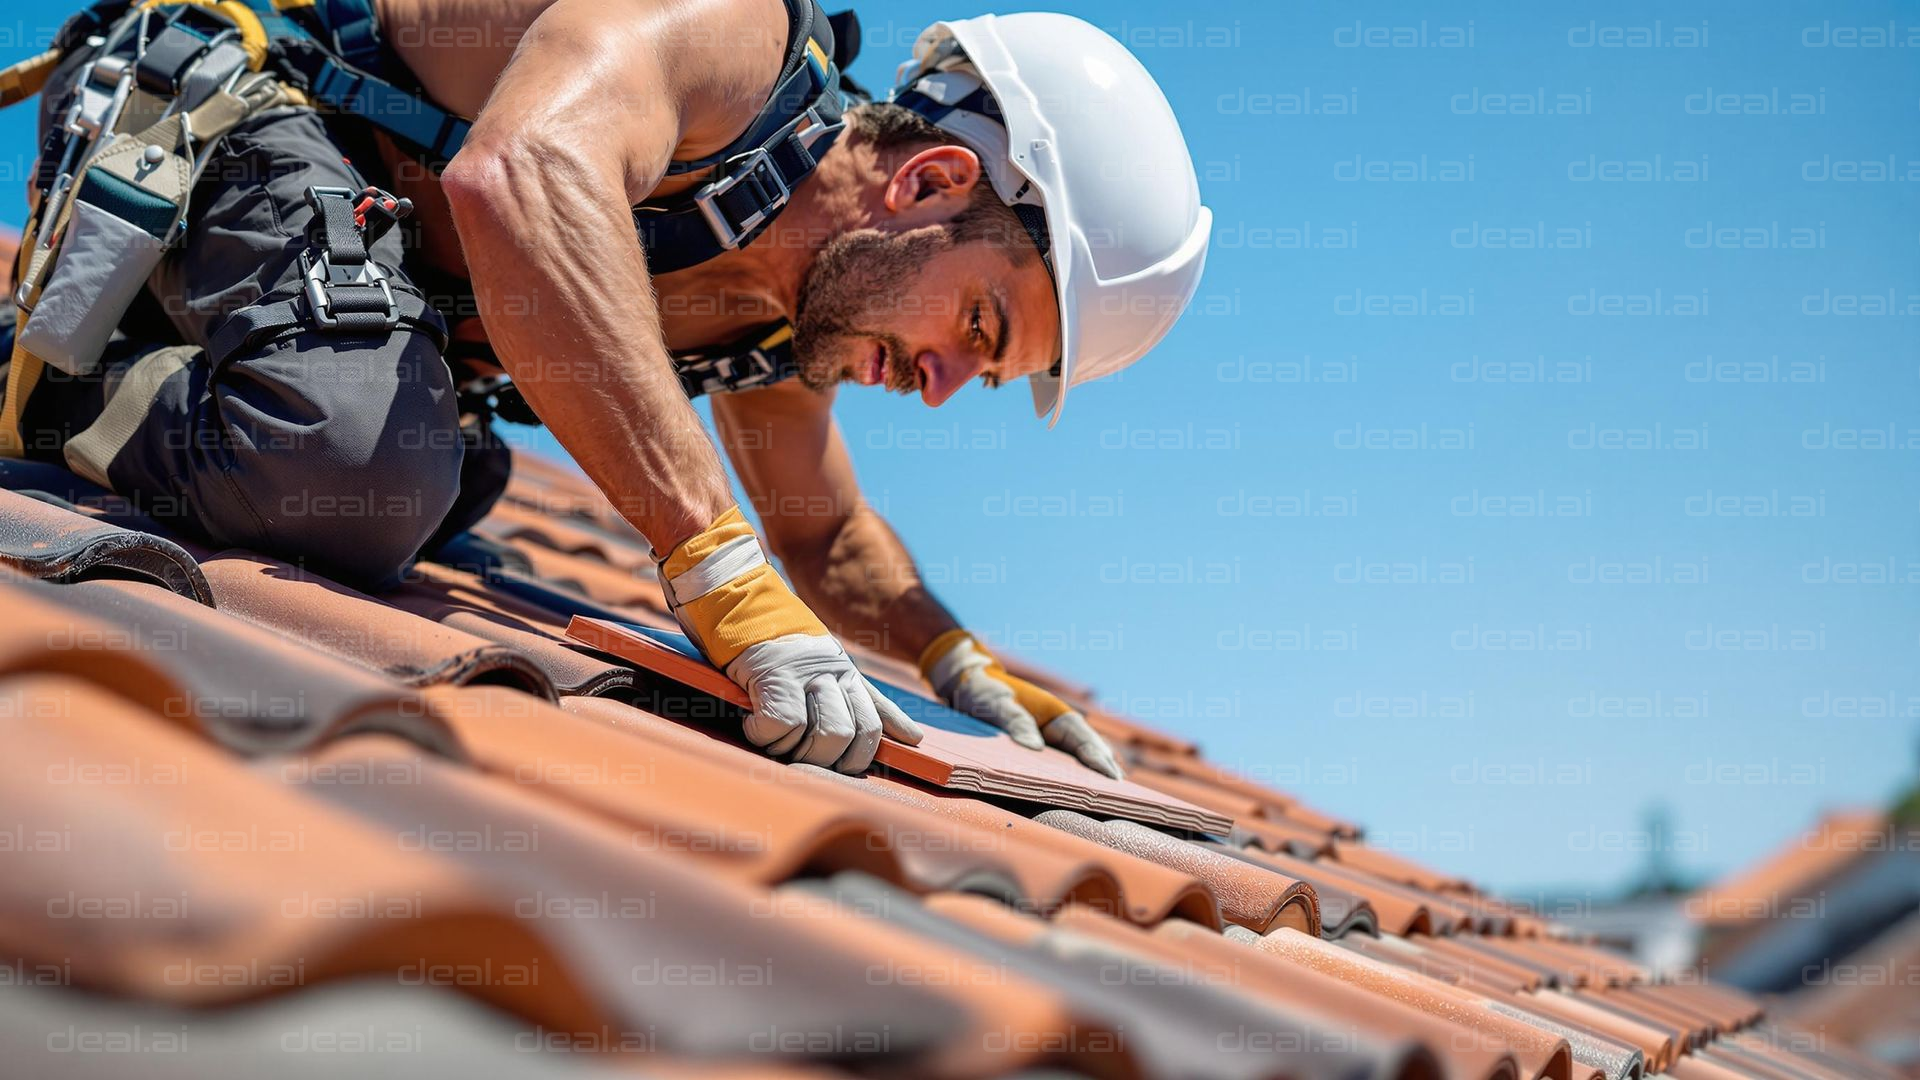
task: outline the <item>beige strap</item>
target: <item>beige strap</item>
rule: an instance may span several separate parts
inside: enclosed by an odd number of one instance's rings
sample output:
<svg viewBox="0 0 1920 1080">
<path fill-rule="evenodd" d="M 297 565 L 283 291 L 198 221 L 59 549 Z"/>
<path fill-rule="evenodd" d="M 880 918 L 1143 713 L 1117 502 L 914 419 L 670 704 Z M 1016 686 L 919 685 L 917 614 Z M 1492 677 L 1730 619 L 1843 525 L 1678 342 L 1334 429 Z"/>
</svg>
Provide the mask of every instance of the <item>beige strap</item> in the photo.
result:
<svg viewBox="0 0 1920 1080">
<path fill-rule="evenodd" d="M 74 472 L 110 490 L 108 466 L 145 420 L 161 387 L 168 378 L 188 365 L 199 351 L 196 346 L 182 345 L 157 349 L 136 360 L 121 376 L 109 392 L 105 408 L 92 424 L 72 437 L 62 449 L 66 463 Z"/>
</svg>

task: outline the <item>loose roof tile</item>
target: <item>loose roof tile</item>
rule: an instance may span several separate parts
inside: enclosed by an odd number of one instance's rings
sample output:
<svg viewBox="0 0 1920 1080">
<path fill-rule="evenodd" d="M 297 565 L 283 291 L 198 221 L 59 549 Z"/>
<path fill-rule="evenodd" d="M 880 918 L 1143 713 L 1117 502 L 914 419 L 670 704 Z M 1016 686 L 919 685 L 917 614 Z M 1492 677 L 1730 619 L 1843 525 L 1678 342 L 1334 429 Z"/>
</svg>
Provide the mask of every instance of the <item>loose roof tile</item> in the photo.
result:
<svg viewBox="0 0 1920 1080">
<path fill-rule="evenodd" d="M 925 737 L 914 746 L 883 738 L 874 761 L 937 786 L 1126 816 L 1184 829 L 1226 831 L 1231 820 L 1172 796 L 1161 795 L 1127 780 L 1115 780 L 1089 770 L 1067 754 L 1050 747 L 1035 751 L 1019 747 L 990 725 L 955 712 L 917 692 L 893 685 L 869 670 L 869 682 L 920 724 Z M 578 615 L 569 623 L 569 635 L 576 640 L 622 657 L 682 683 L 743 707 L 748 704 L 745 692 L 708 664 L 679 632 Z"/>
</svg>

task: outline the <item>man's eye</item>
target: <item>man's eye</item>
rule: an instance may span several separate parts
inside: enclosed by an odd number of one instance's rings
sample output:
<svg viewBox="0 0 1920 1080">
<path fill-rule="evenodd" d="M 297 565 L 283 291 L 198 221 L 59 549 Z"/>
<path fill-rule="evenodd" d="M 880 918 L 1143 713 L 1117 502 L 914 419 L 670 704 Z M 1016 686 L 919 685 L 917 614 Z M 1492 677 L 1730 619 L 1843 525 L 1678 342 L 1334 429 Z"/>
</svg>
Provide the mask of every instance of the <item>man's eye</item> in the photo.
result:
<svg viewBox="0 0 1920 1080">
<path fill-rule="evenodd" d="M 982 319 L 982 310 L 980 305 L 976 303 L 971 310 L 970 321 L 970 333 L 976 342 L 984 344 L 984 329 Z"/>
</svg>

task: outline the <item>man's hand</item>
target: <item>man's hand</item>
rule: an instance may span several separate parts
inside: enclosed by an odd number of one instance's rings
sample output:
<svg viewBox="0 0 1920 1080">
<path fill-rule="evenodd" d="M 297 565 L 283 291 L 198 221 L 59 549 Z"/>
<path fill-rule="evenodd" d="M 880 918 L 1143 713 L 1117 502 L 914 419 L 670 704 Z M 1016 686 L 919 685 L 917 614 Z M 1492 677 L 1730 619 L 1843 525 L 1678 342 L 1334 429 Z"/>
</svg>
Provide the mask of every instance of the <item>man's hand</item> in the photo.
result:
<svg viewBox="0 0 1920 1080">
<path fill-rule="evenodd" d="M 862 772 L 870 765 L 883 734 L 909 744 L 921 742 L 923 732 L 893 703 L 871 686 L 817 617 L 789 589 L 762 554 L 757 537 L 736 506 L 660 561 L 660 574 L 670 607 L 681 625 L 707 658 L 747 692 L 753 709 L 744 726 L 746 739 L 769 754 L 850 773 Z"/>
<path fill-rule="evenodd" d="M 1015 742 L 1034 751 L 1051 744 L 1073 755 L 1089 768 L 1115 779 L 1123 778 L 1123 770 L 1109 747 L 1080 714 L 1051 692 L 1010 674 L 965 630 L 953 629 L 937 637 L 920 656 L 920 668 L 927 681 L 950 707 L 1003 729 Z"/>
</svg>

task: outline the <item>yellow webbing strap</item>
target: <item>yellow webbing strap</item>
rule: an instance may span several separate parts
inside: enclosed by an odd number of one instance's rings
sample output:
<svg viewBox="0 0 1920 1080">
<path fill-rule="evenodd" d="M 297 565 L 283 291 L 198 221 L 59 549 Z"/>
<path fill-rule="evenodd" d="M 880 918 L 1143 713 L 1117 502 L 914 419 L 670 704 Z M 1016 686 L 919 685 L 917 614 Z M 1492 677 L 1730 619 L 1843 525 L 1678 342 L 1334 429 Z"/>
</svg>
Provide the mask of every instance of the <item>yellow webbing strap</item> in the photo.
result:
<svg viewBox="0 0 1920 1080">
<path fill-rule="evenodd" d="M 24 399 L 38 383 L 45 363 L 19 345 L 17 338 L 12 351 L 4 400 L 0 407 L 0 458 L 18 458 L 24 456 L 24 445 L 21 434 L 21 410 Z"/>
<path fill-rule="evenodd" d="M 31 98 L 41 90 L 62 56 L 59 50 L 51 49 L 0 70 L 0 108 L 9 107 Z"/>
</svg>

